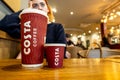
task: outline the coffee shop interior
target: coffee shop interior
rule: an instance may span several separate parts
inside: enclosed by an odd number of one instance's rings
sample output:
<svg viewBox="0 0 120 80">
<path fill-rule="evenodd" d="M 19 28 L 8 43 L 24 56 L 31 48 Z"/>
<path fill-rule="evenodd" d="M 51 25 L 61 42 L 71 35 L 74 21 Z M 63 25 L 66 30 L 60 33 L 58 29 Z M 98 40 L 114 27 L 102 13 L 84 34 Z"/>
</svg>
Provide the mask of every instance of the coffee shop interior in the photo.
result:
<svg viewBox="0 0 120 80">
<path fill-rule="evenodd" d="M 79 47 L 81 46 L 76 46 L 68 47 L 67 49 L 71 55 L 70 59 L 71 58 L 77 58 L 81 56 L 82 57 L 88 57 L 95 58 L 100 57 L 100 52 L 102 55 L 102 57 L 106 57 L 114 55 L 118 55 L 119 57 L 120 51 L 120 1 L 118 0 L 90 0 L 92 1 L 83 0 L 67 1 L 69 0 L 61 1 L 54 0 L 50 0 L 48 1 L 52 8 L 55 18 L 54 22 L 59 23 L 61 23 L 64 27 L 65 32 L 68 36 L 69 34 L 69 39 L 76 45 L 79 40 L 85 48 L 85 50 Z M 19 53 L 20 49 L 20 40 L 17 40 L 9 36 L 10 35 L 1 30 L 0 33 L 0 45 L 1 43 L 0 50 L 0 57 L 1 59 L 10 58 L 15 58 L 15 56 Z M 0 19 L 2 19 L 6 14 L 10 15 L 9 14 L 16 12 L 20 10 L 28 7 L 28 0 L 1 0 L 0 3 Z M 105 42 L 104 39 L 105 41 L 104 36 L 108 42 Z M 106 44 L 109 43 L 109 45 Z M 100 51 L 101 49 L 101 53 Z"/>
<path fill-rule="evenodd" d="M 17 55 L 20 53 L 21 49 L 21 40 L 13 38 L 9 34 L 2 30 L 0 30 L 0 80 L 41 80 L 73 80 L 120 80 L 120 0 L 47 0 L 50 5 L 52 9 L 53 13 L 55 17 L 54 22 L 57 23 L 61 23 L 63 26 L 65 32 L 66 38 L 70 40 L 72 44 L 73 45 L 70 45 L 66 44 L 66 53 L 68 57 L 68 59 L 64 59 L 63 62 L 63 67 L 60 69 L 51 69 L 46 66 L 48 62 L 44 61 L 45 65 L 43 68 L 25 69 L 21 67 L 21 59 L 16 59 Z M 0 20 L 1 20 L 6 16 L 4 15 L 9 15 L 20 10 L 24 9 L 28 7 L 28 1 L 30 0 L 0 0 Z"/>
</svg>

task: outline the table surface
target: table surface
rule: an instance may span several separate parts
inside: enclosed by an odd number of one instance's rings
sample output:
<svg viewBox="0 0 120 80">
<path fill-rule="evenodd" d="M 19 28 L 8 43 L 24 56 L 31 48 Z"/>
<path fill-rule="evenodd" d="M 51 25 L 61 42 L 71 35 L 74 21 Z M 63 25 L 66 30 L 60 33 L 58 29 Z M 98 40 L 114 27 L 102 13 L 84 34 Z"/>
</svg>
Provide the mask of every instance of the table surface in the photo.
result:
<svg viewBox="0 0 120 80">
<path fill-rule="evenodd" d="M 13 59 L 6 59 L 0 60 L 0 80 L 120 80 L 120 59 L 114 59 L 104 58 L 90 58 L 88 59 L 64 59 L 64 64 L 63 68 L 58 69 L 54 69 L 48 68 L 44 59 L 44 67 L 40 68 L 26 69 L 21 66 L 21 60 Z"/>
</svg>

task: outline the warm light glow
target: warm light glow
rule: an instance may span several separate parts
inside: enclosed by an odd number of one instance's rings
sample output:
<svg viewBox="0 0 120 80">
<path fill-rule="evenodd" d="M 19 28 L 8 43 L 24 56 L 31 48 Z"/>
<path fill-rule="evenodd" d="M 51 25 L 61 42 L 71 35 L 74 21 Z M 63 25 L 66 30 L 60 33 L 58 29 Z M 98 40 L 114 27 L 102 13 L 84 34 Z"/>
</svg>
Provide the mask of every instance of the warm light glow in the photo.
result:
<svg viewBox="0 0 120 80">
<path fill-rule="evenodd" d="M 100 28 L 96 27 L 96 31 L 97 30 Z"/>
<path fill-rule="evenodd" d="M 100 43 L 100 36 L 96 33 L 94 33 L 91 38 L 91 43 L 95 42 Z"/>
<path fill-rule="evenodd" d="M 91 33 L 91 31 L 88 31 L 88 33 Z"/>
<path fill-rule="evenodd" d="M 113 12 L 117 11 L 115 10 L 114 8 Z"/>
<path fill-rule="evenodd" d="M 53 22 L 55 22 L 55 19 L 53 19 Z"/>
<path fill-rule="evenodd" d="M 114 15 L 114 18 L 118 17 L 116 16 L 118 15 Z"/>
<path fill-rule="evenodd" d="M 115 22 L 115 24 L 114 27 L 112 27 L 111 26 L 107 29 L 107 31 L 106 31 L 106 35 L 110 34 L 110 37 L 111 37 L 111 43 L 115 44 L 114 43 L 120 43 L 120 24 L 119 23 L 116 23 L 117 21 L 119 21 L 119 17 L 120 17 L 120 5 L 116 5 L 116 4 L 110 6 L 103 12 L 103 15 L 101 20 L 101 22 L 106 23 L 109 25 L 109 22 L 110 22 L 110 25 L 111 25 L 112 21 L 114 23 Z M 117 4 L 119 4 L 119 2 Z M 112 20 L 110 21 L 110 20 Z M 108 22 L 108 23 L 107 22 Z M 111 28 L 110 27 L 111 27 Z M 116 40 L 116 41 L 115 41 Z"/>
<path fill-rule="evenodd" d="M 95 34 L 93 34 L 92 37 L 92 39 L 98 40 L 99 39 L 99 35 Z"/>
<path fill-rule="evenodd" d="M 116 28 L 114 27 L 111 28 L 112 30 Z"/>
<path fill-rule="evenodd" d="M 113 34 L 114 30 L 112 29 L 110 29 L 110 33 Z"/>
<path fill-rule="evenodd" d="M 102 19 L 101 22 L 106 23 L 107 21 L 107 19 Z"/>
<path fill-rule="evenodd" d="M 83 35 L 81 38 L 81 41 L 85 41 L 86 39 L 85 35 L 84 37 Z"/>
<path fill-rule="evenodd" d="M 114 13 L 110 13 L 111 16 L 115 14 Z"/>
<path fill-rule="evenodd" d="M 82 37 L 80 36 L 82 35 L 78 35 L 78 38 Z"/>
<path fill-rule="evenodd" d="M 109 20 L 113 20 L 113 19 L 118 17 L 119 15 L 120 17 L 120 10 L 119 6 L 114 6 L 114 8 L 110 9 L 107 10 L 107 8 L 105 12 L 104 10 L 103 16 L 101 22 L 104 22 L 105 23 Z M 109 6 L 109 8 L 110 8 L 110 7 Z"/>
<path fill-rule="evenodd" d="M 55 14 L 57 12 L 56 8 L 52 8 L 52 10 Z"/>
<path fill-rule="evenodd" d="M 69 34 L 72 36 L 74 34 Z"/>
<path fill-rule="evenodd" d="M 119 11 L 117 12 L 115 13 L 120 16 L 120 11 Z"/>
<path fill-rule="evenodd" d="M 104 19 L 104 23 L 108 22 L 107 21 L 107 19 Z"/>
<path fill-rule="evenodd" d="M 111 16 L 110 15 L 109 20 L 113 20 L 113 18 L 115 17 Z"/>
<path fill-rule="evenodd" d="M 104 16 L 103 14 L 103 18 L 106 18 L 105 14 Z"/>
<path fill-rule="evenodd" d="M 75 12 L 70 12 L 71 15 L 75 14 L 73 13 Z"/>
<path fill-rule="evenodd" d="M 119 36 L 120 32 L 120 29 L 117 29 L 117 33 Z"/>
<path fill-rule="evenodd" d="M 83 33 L 84 37 L 86 34 L 87 33 Z"/>
<path fill-rule="evenodd" d="M 103 18 L 102 20 L 101 18 L 101 22 L 104 22 Z"/>
<path fill-rule="evenodd" d="M 100 34 L 101 34 L 100 30 L 99 33 Z"/>
</svg>

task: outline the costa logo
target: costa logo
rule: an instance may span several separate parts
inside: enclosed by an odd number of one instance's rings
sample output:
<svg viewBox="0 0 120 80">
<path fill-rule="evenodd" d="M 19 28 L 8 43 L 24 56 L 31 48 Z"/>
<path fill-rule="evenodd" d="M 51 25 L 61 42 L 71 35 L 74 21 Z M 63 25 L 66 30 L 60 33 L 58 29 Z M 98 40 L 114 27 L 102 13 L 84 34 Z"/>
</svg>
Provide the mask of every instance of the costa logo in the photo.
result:
<svg viewBox="0 0 120 80">
<path fill-rule="evenodd" d="M 24 23 L 24 43 L 23 41 L 24 45 L 24 52 L 25 54 L 29 54 L 31 51 L 30 46 L 31 44 L 29 39 L 33 38 L 32 37 L 30 34 L 31 28 L 30 30 L 31 26 L 30 24 L 31 22 L 32 21 L 28 21 Z"/>
<path fill-rule="evenodd" d="M 59 64 L 59 56 L 60 58 L 59 54 L 60 50 L 59 52 L 59 48 L 56 48 L 55 51 L 55 63 L 54 63 L 57 67 Z"/>
<path fill-rule="evenodd" d="M 31 24 L 30 26 L 31 22 L 32 21 L 28 21 L 24 23 L 24 43 L 23 41 L 24 45 L 24 52 L 26 55 L 30 54 L 31 50 L 30 48 L 31 44 L 31 41 L 30 41 L 32 37 L 33 42 L 32 40 L 33 44 L 33 47 L 37 47 L 37 28 L 32 28 L 33 30 L 32 34 L 31 31 Z"/>
</svg>

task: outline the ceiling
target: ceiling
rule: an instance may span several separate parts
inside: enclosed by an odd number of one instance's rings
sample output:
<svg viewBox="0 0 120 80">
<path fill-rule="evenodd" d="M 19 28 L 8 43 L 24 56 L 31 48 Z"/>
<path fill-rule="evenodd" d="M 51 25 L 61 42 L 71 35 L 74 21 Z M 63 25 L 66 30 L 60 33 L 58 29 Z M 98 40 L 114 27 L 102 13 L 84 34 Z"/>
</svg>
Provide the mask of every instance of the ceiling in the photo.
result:
<svg viewBox="0 0 120 80">
<path fill-rule="evenodd" d="M 55 17 L 55 21 L 59 23 L 63 24 L 64 27 L 66 32 L 69 33 L 76 34 L 80 34 L 87 31 L 87 30 L 91 30 L 91 29 L 93 30 L 92 26 L 93 28 L 98 27 L 100 26 L 100 22 L 103 15 L 102 13 L 109 8 L 109 7 L 117 2 L 120 2 L 120 0 L 48 0 L 52 8 L 56 8 L 58 10 L 56 11 L 58 12 L 54 13 Z M 72 15 L 70 15 L 71 10 L 73 12 L 75 13 Z"/>
</svg>

